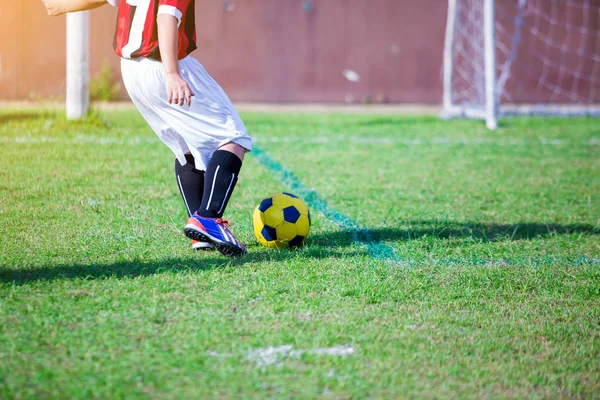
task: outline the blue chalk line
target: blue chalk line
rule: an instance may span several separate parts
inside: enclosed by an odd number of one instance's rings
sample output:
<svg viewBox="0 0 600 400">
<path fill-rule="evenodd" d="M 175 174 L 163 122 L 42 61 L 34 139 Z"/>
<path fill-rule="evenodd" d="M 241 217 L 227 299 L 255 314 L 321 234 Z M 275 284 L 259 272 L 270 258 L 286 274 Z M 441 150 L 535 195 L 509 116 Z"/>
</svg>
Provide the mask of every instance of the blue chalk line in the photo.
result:
<svg viewBox="0 0 600 400">
<path fill-rule="evenodd" d="M 329 207 L 324 199 L 323 199 L 313 190 L 306 187 L 288 170 L 279 163 L 271 158 L 266 152 L 259 148 L 254 143 L 252 153 L 261 164 L 272 172 L 287 186 L 307 203 L 310 209 L 320 212 L 340 227 L 348 231 L 355 243 L 366 245 L 369 253 L 374 259 L 389 261 L 399 264 L 404 264 L 404 261 L 397 257 L 393 248 L 385 244 L 375 240 L 369 232 L 365 228 L 361 227 L 352 219 L 338 211 Z"/>
</svg>

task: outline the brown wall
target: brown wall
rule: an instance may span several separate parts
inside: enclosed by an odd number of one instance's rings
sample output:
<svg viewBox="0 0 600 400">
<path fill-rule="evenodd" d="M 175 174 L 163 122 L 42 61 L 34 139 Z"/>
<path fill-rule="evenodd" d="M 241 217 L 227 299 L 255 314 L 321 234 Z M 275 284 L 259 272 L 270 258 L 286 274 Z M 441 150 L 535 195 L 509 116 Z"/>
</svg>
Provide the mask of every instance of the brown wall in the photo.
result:
<svg viewBox="0 0 600 400">
<path fill-rule="evenodd" d="M 193 53 L 236 101 L 251 101 L 305 102 L 309 101 L 344 102 L 347 97 L 361 102 L 368 98 L 384 97 L 390 102 L 438 102 L 441 97 L 441 59 L 446 7 L 443 0 L 314 0 L 311 11 L 304 11 L 305 0 L 237 0 L 228 2 L 236 7 L 228 12 L 221 0 L 197 0 L 198 50 Z M 41 0 L 0 0 L 0 98 L 10 99 L 62 97 L 65 89 L 65 17 L 47 17 Z M 116 10 L 106 6 L 91 12 L 91 75 L 96 74 L 104 60 L 110 62 L 118 79 L 118 59 L 111 48 Z M 359 72 L 361 79 L 359 83 L 350 82 L 341 74 L 345 68 Z"/>
<path fill-rule="evenodd" d="M 221 1 L 199 2 L 197 11 L 200 49 L 196 55 L 237 100 L 278 101 L 286 102 L 307 101 L 343 102 L 348 95 L 359 101 L 367 97 L 385 96 L 391 102 L 438 102 L 441 96 L 441 66 L 446 6 L 443 0 L 318 0 L 313 2 L 315 9 L 306 13 L 303 9 L 304 0 L 239 0 L 233 12 L 224 11 Z M 341 74 L 346 68 L 358 72 L 361 78 L 359 83 L 350 82 Z"/>
</svg>

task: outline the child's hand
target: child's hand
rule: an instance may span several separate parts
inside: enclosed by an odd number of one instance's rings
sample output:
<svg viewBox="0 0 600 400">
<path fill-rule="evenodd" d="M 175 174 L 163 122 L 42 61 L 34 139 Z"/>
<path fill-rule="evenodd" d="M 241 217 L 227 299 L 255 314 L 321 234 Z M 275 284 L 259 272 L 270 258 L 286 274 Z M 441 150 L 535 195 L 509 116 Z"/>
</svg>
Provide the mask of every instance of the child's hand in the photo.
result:
<svg viewBox="0 0 600 400">
<path fill-rule="evenodd" d="M 191 90 L 187 82 L 177 73 L 170 73 L 166 75 L 166 88 L 168 100 L 169 104 L 177 104 L 182 107 L 184 104 L 191 105 L 191 97 L 195 95 Z"/>
<path fill-rule="evenodd" d="M 48 15 L 53 16 L 57 16 L 72 12 L 75 12 L 89 10 L 96 8 L 105 4 L 107 4 L 107 0 L 42 0 L 47 10 Z"/>
<path fill-rule="evenodd" d="M 46 8 L 48 15 L 53 16 L 58 16 L 66 13 L 66 11 L 61 7 L 61 3 L 59 0 L 58 2 L 54 0 L 42 0 Z"/>
</svg>

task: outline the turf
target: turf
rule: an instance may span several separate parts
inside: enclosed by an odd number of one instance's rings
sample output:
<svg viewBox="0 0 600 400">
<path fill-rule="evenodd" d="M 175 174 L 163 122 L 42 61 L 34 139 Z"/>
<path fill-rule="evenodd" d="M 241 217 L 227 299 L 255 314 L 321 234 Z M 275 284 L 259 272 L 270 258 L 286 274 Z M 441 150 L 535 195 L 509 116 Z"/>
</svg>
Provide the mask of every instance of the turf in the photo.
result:
<svg viewBox="0 0 600 400">
<path fill-rule="evenodd" d="M 82 122 L 68 122 L 56 112 L 2 110 L 0 122 L 0 398 L 444 398 L 597 398 L 600 389 L 600 125 L 596 119 L 510 119 L 496 132 L 486 131 L 482 123 L 407 116 L 245 114 L 243 119 L 256 141 L 255 151 L 248 156 L 227 213 L 237 237 L 248 246 L 249 254 L 234 261 L 209 252 L 194 252 L 182 232 L 186 217 L 173 174 L 173 157 L 134 111 L 99 112 Z M 314 214 L 312 230 L 305 247 L 292 252 L 262 248 L 253 237 L 251 213 L 262 196 L 279 191 L 292 191 L 305 199 Z"/>
</svg>

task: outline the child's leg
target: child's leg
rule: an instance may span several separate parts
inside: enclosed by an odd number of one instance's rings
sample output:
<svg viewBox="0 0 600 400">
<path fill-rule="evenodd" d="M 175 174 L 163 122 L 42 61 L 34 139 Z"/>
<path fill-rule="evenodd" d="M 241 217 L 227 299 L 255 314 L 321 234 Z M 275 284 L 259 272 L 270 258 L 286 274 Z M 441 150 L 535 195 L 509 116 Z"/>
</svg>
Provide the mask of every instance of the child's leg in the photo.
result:
<svg viewBox="0 0 600 400">
<path fill-rule="evenodd" d="M 223 254 L 229 256 L 237 256 L 247 251 L 228 228 L 229 224 L 222 216 L 237 182 L 246 148 L 231 142 L 217 149 L 208 163 L 205 178 L 201 208 L 188 220 L 184 231 L 186 235 L 195 240 L 207 241 L 213 245 Z"/>
<path fill-rule="evenodd" d="M 201 206 L 204 187 L 204 171 L 199 171 L 194 168 L 194 157 L 190 154 L 185 154 L 187 164 L 182 166 L 178 159 L 175 160 L 175 173 L 179 190 L 186 207 L 189 218 Z"/>
<path fill-rule="evenodd" d="M 205 171 L 196 170 L 194 166 L 194 157 L 189 153 L 185 155 L 187 163 L 182 166 L 178 159 L 175 160 L 175 173 L 178 187 L 186 208 L 189 218 L 194 212 L 200 208 L 202 201 L 204 186 L 204 179 Z M 210 250 L 214 248 L 211 243 L 192 240 L 192 248 L 196 250 Z"/>
<path fill-rule="evenodd" d="M 174 106 L 168 103 L 165 91 L 165 78 L 162 64 L 148 59 L 136 60 L 122 60 L 123 81 L 132 99 L 148 123 L 166 145 L 170 148 L 181 163 L 187 161 L 184 155 L 189 152 L 193 156 L 196 169 L 210 171 L 206 174 L 201 203 L 198 210 L 189 219 L 184 229 L 187 236 L 196 241 L 212 243 L 223 255 L 233 256 L 243 254 L 246 250 L 228 228 L 229 224 L 221 218 L 237 181 L 244 153 L 252 150 L 252 141 L 239 115 L 222 89 L 192 56 L 179 61 L 182 75 L 196 94 L 190 107 Z M 201 209 L 203 214 L 216 217 L 207 217 L 197 214 Z M 185 204 L 191 205 L 188 199 Z M 189 213 L 193 210 L 190 205 Z"/>
<path fill-rule="evenodd" d="M 242 162 L 246 149 L 234 143 L 228 143 L 219 148 L 213 155 L 207 166 L 205 177 L 202 202 L 198 210 L 198 214 L 203 217 L 218 218 L 222 217 L 237 182 L 239 173 L 242 166 Z"/>
</svg>

